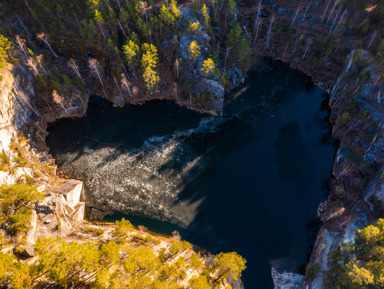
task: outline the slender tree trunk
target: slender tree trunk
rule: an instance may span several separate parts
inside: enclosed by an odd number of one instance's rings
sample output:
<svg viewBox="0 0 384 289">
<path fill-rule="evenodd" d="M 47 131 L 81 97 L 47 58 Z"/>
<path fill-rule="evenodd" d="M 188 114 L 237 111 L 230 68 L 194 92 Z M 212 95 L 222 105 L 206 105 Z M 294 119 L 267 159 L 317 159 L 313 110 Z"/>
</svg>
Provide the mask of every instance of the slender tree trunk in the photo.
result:
<svg viewBox="0 0 384 289">
<path fill-rule="evenodd" d="M 328 2 L 326 8 L 322 17 L 322 21 L 321 21 L 320 25 L 322 25 L 327 12 L 330 4 L 331 2 L 331 0 L 326 1 Z"/>
<path fill-rule="evenodd" d="M 325 23 L 328 23 L 333 13 L 334 9 L 335 9 L 337 4 L 337 0 L 335 0 L 335 3 L 327 19 L 327 22 Z"/>
<path fill-rule="evenodd" d="M 29 36 L 29 32 L 28 31 L 21 20 L 20 20 L 18 16 L 17 17 L 17 18 L 21 24 L 23 28 L 27 33 Z"/>
<path fill-rule="evenodd" d="M 42 39 L 47 45 L 56 58 L 59 58 L 57 54 L 54 52 L 52 48 L 48 42 L 49 41 L 47 41 L 43 39 Z"/>
<path fill-rule="evenodd" d="M 126 33 L 121 24 L 120 20 L 118 18 L 117 22 L 119 25 L 119 26 L 123 33 L 126 38 L 128 38 L 128 37 Z"/>
<path fill-rule="evenodd" d="M 106 38 L 106 37 L 103 30 L 102 26 L 100 22 L 98 22 L 98 24 L 104 38 L 105 40 Z"/>
</svg>

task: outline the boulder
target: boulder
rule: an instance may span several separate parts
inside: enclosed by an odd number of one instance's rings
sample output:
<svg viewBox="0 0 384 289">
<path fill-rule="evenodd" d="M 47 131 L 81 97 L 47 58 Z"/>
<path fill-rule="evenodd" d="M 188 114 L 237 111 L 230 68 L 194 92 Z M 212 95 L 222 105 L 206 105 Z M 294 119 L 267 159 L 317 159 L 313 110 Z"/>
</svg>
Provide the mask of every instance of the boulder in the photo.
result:
<svg viewBox="0 0 384 289">
<path fill-rule="evenodd" d="M 59 187 L 56 188 L 51 192 L 55 194 L 59 194 L 63 195 L 68 204 L 74 207 L 79 203 L 81 194 L 83 190 L 83 182 L 78 180 L 71 179 L 65 181 L 64 184 Z"/>
<path fill-rule="evenodd" d="M 27 259 L 31 258 L 35 256 L 35 254 L 33 246 L 29 245 L 20 245 L 15 249 L 16 253 L 17 254 L 21 257 Z"/>
</svg>

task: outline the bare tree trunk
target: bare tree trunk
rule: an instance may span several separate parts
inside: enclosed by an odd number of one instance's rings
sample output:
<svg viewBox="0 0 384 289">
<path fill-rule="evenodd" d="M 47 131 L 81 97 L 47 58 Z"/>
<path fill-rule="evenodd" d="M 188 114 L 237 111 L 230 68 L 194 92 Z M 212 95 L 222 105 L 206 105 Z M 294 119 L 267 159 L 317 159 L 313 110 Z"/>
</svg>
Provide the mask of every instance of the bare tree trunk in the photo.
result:
<svg viewBox="0 0 384 289">
<path fill-rule="evenodd" d="M 113 77 L 115 84 L 121 96 L 123 102 L 124 102 L 123 95 L 118 85 L 117 81 L 115 77 Z"/>
<path fill-rule="evenodd" d="M 282 59 L 284 60 L 285 58 L 286 53 L 288 46 L 289 43 L 286 44 L 286 45 Z"/>
<path fill-rule="evenodd" d="M 269 45 L 271 32 L 272 26 L 274 22 L 274 16 L 272 16 L 272 17 L 268 31 L 266 39 L 266 43 L 265 44 L 264 49 L 268 47 Z"/>
<path fill-rule="evenodd" d="M 119 7 L 120 12 L 121 11 L 121 7 L 120 2 L 121 1 L 117 0 L 116 1 Z"/>
<path fill-rule="evenodd" d="M 291 28 L 294 23 L 296 19 L 301 7 L 299 6 L 297 9 L 293 19 L 290 26 Z"/>
<path fill-rule="evenodd" d="M 347 10 L 345 10 L 342 15 L 337 25 L 334 30 L 334 31 L 338 31 L 337 30 L 342 21 L 344 17 L 347 12 Z"/>
<path fill-rule="evenodd" d="M 17 18 L 26 32 L 27 32 L 28 36 L 30 34 L 26 28 L 23 23 L 19 18 L 17 15 Z"/>
<path fill-rule="evenodd" d="M 320 25 L 322 25 L 327 12 L 330 4 L 331 2 L 331 0 L 326 1 L 328 2 L 326 8 L 322 17 L 322 21 L 321 21 Z"/>
<path fill-rule="evenodd" d="M 123 28 L 119 19 L 117 21 L 118 25 L 119 23 L 120 28 L 122 31 L 125 37 L 128 38 L 127 34 L 126 34 L 124 29 Z"/>
<path fill-rule="evenodd" d="M 337 20 L 338 16 L 342 9 L 343 8 L 339 8 L 339 10 L 338 10 L 334 19 L 331 26 L 329 34 L 331 34 L 334 26 Z"/>
<path fill-rule="evenodd" d="M 254 40 L 254 44 L 256 43 L 258 35 L 260 23 L 259 22 L 259 17 L 261 6 L 261 0 L 259 3 L 257 15 L 257 19 L 255 25 L 256 32 Z"/>
<path fill-rule="evenodd" d="M 27 0 L 24 0 L 25 3 L 27 7 L 31 13 L 33 15 L 32 11 L 29 5 L 28 4 Z"/>
<path fill-rule="evenodd" d="M 328 23 L 333 13 L 334 9 L 335 9 L 337 4 L 337 0 L 335 0 L 335 3 L 327 19 L 326 23 Z"/>
<path fill-rule="evenodd" d="M 304 59 L 308 51 L 309 47 L 312 43 L 312 39 L 313 38 L 309 37 L 307 43 L 305 51 L 302 57 L 302 59 Z"/>
<path fill-rule="evenodd" d="M 373 34 L 371 39 L 367 48 L 371 48 L 370 47 L 377 36 L 378 35 L 378 31 L 375 31 Z"/>
<path fill-rule="evenodd" d="M 105 40 L 106 38 L 106 37 L 103 30 L 102 26 L 100 22 L 98 22 L 98 24 L 104 38 Z"/>
<path fill-rule="evenodd" d="M 306 9 L 304 14 L 302 18 L 304 19 L 302 20 L 304 20 L 310 7 L 312 3 L 313 2 L 310 2 Z"/>
<path fill-rule="evenodd" d="M 226 65 L 227 58 L 229 53 L 230 48 L 228 46 L 226 53 L 224 65 Z"/>
</svg>

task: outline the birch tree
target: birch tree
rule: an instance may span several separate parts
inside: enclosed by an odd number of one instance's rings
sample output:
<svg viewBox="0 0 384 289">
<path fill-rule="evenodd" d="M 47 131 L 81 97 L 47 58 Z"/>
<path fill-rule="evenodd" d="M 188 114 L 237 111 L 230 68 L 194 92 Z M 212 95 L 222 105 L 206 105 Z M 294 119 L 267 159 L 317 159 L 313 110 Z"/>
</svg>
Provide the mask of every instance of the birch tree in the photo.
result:
<svg viewBox="0 0 384 289">
<path fill-rule="evenodd" d="M 88 65 L 90 69 L 91 74 L 93 74 L 97 76 L 102 86 L 104 86 L 101 76 L 100 65 L 98 61 L 94 58 L 93 58 L 88 61 Z"/>
<path fill-rule="evenodd" d="M 28 57 L 28 55 L 25 43 L 26 43 L 26 40 L 21 38 L 18 34 L 15 38 L 16 42 L 20 48 L 23 52 L 26 57 L 27 59 Z"/>
<path fill-rule="evenodd" d="M 85 86 L 85 82 L 84 82 L 79 70 L 79 66 L 75 59 L 71 58 L 70 59 L 67 63 L 67 64 L 75 73 L 80 79 Z"/>
<path fill-rule="evenodd" d="M 64 103 L 64 98 L 58 94 L 56 90 L 53 90 L 52 94 L 52 98 L 54 102 L 54 103 L 59 104 L 66 113 L 68 116 L 69 114 L 63 103 Z"/>
<path fill-rule="evenodd" d="M 49 44 L 47 35 L 43 32 L 40 32 L 42 33 L 37 34 L 37 38 L 44 42 L 48 47 L 56 58 L 60 58 L 58 56 L 53 50 L 50 44 Z"/>
</svg>

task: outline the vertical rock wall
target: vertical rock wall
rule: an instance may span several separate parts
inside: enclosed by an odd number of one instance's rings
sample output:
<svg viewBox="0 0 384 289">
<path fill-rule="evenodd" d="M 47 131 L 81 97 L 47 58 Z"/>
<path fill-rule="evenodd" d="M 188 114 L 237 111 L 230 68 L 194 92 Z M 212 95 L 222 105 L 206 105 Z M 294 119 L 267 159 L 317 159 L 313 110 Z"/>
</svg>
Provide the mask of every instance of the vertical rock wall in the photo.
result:
<svg viewBox="0 0 384 289">
<path fill-rule="evenodd" d="M 32 75 L 20 65 L 18 66 L 9 65 L 0 71 L 0 151 L 7 151 L 12 138 L 16 137 L 18 129 L 20 129 L 31 115 L 33 112 L 31 101 L 35 94 L 34 87 L 34 80 Z"/>
</svg>

